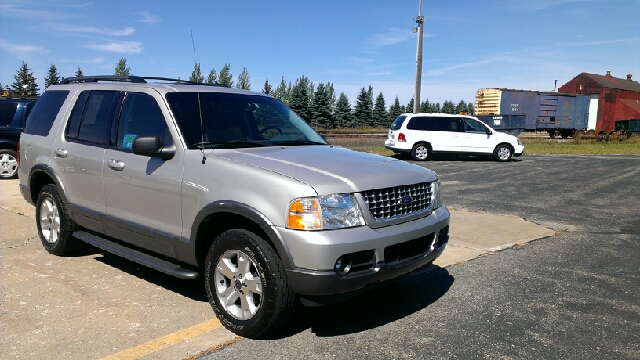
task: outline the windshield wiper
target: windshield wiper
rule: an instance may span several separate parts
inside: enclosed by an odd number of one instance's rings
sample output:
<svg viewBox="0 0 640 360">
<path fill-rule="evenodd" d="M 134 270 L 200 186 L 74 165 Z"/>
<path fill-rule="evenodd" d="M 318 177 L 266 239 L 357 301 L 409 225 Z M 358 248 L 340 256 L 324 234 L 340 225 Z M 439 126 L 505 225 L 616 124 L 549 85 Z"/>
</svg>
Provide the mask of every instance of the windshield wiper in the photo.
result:
<svg viewBox="0 0 640 360">
<path fill-rule="evenodd" d="M 297 145 L 328 145 L 327 143 L 321 142 L 312 141 L 307 139 L 299 139 L 295 140 L 288 140 L 278 141 L 274 142 L 274 145 L 296 146 Z"/>
<path fill-rule="evenodd" d="M 258 142 L 254 141 L 233 140 L 229 141 L 223 141 L 213 142 L 209 141 L 201 142 L 194 143 L 193 146 L 200 148 L 215 148 L 228 149 L 233 148 L 256 147 L 264 147 L 265 144 Z"/>
</svg>

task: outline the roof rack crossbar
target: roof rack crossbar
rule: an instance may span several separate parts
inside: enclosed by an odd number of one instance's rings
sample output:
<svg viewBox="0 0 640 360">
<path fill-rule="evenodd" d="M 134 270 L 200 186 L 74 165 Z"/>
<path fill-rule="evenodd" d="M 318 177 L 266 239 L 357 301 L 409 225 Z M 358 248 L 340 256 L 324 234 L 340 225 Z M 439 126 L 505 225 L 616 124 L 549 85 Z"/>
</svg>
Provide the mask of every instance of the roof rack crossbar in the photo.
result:
<svg viewBox="0 0 640 360">
<path fill-rule="evenodd" d="M 161 77 L 141 76 L 135 76 L 131 75 L 129 76 L 107 75 L 99 75 L 97 76 L 91 76 L 75 77 L 63 78 L 58 84 L 66 84 L 84 82 L 112 81 L 116 82 L 147 83 L 146 79 L 147 80 L 151 80 L 170 81 L 182 84 L 193 85 L 197 85 L 220 86 L 219 84 L 210 84 L 193 82 L 193 81 L 177 79 Z"/>
</svg>

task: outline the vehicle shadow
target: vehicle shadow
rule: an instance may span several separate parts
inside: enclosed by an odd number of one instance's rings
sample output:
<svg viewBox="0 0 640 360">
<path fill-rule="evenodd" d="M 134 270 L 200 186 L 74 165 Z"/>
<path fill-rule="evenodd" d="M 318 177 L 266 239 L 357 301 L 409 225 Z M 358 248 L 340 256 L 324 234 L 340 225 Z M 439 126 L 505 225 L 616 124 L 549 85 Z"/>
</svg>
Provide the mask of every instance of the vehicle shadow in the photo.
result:
<svg viewBox="0 0 640 360">
<path fill-rule="evenodd" d="M 454 282 L 454 277 L 450 275 L 446 269 L 437 267 L 431 271 L 411 274 L 389 284 L 360 294 L 342 303 L 323 307 L 300 307 L 295 315 L 283 329 L 273 334 L 269 339 L 279 339 L 289 337 L 308 329 L 319 337 L 331 337 L 360 332 L 379 327 L 406 317 L 428 307 L 446 294 Z"/>
<path fill-rule="evenodd" d="M 431 160 L 432 162 L 449 161 L 476 162 L 498 162 L 491 156 L 483 156 L 467 155 L 445 154 L 436 154 L 432 155 L 430 159 L 426 161 L 415 161 L 410 157 L 405 155 L 397 154 L 390 156 L 400 160 L 410 161 L 409 162 L 420 164 L 428 164 Z M 513 157 L 510 162 L 521 162 L 523 158 L 519 157 Z"/>
</svg>

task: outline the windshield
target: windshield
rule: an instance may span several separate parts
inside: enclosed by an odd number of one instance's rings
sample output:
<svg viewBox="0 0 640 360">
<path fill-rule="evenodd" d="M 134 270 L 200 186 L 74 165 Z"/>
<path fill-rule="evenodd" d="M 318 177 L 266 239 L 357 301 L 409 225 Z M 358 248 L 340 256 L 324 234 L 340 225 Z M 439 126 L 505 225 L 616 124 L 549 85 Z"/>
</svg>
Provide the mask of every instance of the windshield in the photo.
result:
<svg viewBox="0 0 640 360">
<path fill-rule="evenodd" d="M 166 94 L 167 100 L 189 149 L 210 148 L 236 148 L 289 145 L 327 145 L 320 135 L 315 132 L 309 125 L 283 103 L 278 100 L 266 96 L 210 92 L 177 92 Z M 202 127 L 200 119 L 200 113 L 202 117 Z"/>
</svg>

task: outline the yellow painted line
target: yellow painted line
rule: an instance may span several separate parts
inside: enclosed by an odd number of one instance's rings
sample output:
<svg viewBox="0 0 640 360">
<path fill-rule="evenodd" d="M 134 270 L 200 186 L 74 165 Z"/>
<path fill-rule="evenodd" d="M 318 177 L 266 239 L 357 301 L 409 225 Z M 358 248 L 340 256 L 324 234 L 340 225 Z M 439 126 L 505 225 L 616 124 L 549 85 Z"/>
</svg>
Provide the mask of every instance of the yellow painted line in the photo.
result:
<svg viewBox="0 0 640 360">
<path fill-rule="evenodd" d="M 101 360 L 122 360 L 129 359 L 133 360 L 176 344 L 180 342 L 200 335 L 221 327 L 220 321 L 216 318 L 193 326 L 145 343 L 119 352 L 100 359 Z"/>
</svg>

